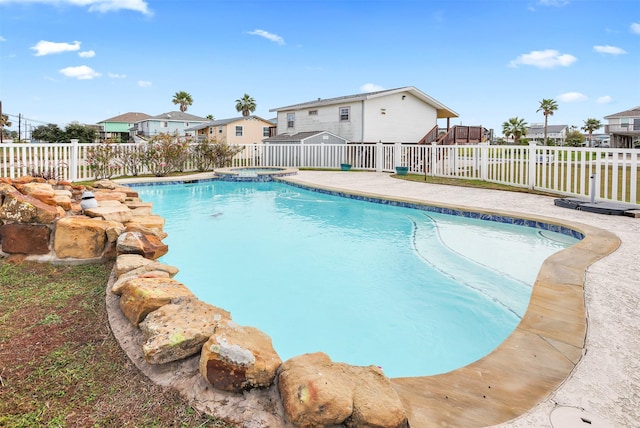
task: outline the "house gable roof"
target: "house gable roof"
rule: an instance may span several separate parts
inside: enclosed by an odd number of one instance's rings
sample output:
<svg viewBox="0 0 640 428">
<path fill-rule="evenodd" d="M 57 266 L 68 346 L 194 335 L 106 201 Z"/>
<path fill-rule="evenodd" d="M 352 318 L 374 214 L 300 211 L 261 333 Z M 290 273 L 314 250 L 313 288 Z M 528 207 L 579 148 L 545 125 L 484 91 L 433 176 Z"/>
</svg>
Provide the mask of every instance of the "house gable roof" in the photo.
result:
<svg viewBox="0 0 640 428">
<path fill-rule="evenodd" d="M 604 119 L 609 119 L 623 117 L 640 117 L 640 106 L 624 111 L 606 116 L 604 116 Z"/>
<path fill-rule="evenodd" d="M 306 132 L 301 132 L 293 134 L 281 134 L 271 137 L 263 139 L 262 141 L 267 143 L 272 142 L 292 143 L 293 142 L 302 142 L 308 138 L 322 134 L 326 134 L 331 135 L 346 142 L 348 141 L 342 137 L 336 135 L 327 131 L 308 131 Z"/>
<path fill-rule="evenodd" d="M 330 105 L 341 104 L 360 101 L 382 97 L 405 92 L 414 95 L 415 97 L 432 106 L 436 109 L 438 118 L 445 118 L 458 117 L 458 114 L 433 98 L 412 86 L 393 89 L 345 96 L 325 99 L 318 98 L 317 100 L 268 110 L 271 112 L 276 111 L 290 111 Z"/>
<path fill-rule="evenodd" d="M 129 112 L 114 117 L 97 122 L 98 124 L 105 123 L 134 123 L 152 117 L 146 113 L 134 112 Z"/>
<path fill-rule="evenodd" d="M 143 120 L 159 120 L 180 121 L 207 121 L 208 119 L 197 116 L 187 113 L 179 111 L 170 111 L 172 112 L 167 112 L 156 116 L 152 116 L 148 118 Z"/>
<path fill-rule="evenodd" d="M 550 133 L 558 133 L 564 131 L 567 127 L 568 129 L 568 125 L 548 125 L 547 128 L 547 132 Z M 544 132 L 544 125 L 537 125 L 537 124 L 529 127 L 527 133 L 542 132 Z"/>
</svg>

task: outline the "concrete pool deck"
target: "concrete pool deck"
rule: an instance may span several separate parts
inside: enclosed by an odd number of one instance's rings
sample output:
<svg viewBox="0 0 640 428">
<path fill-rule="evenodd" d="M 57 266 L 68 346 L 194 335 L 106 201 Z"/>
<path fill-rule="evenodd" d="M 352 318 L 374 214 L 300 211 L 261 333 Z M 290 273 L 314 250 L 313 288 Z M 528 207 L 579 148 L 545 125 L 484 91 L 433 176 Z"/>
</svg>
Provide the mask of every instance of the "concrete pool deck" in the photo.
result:
<svg viewBox="0 0 640 428">
<path fill-rule="evenodd" d="M 640 219 L 596 214 L 556 207 L 553 198 L 528 194 L 418 183 L 395 179 L 384 173 L 317 171 L 301 171 L 285 180 L 304 185 L 360 194 L 407 200 L 435 205 L 461 207 L 473 211 L 494 212 L 526 218 L 541 218 L 547 221 L 570 226 L 588 235 L 581 247 L 569 252 L 561 251 L 540 273 L 529 310 L 517 330 L 492 354 L 462 369 L 438 376 L 392 380 L 407 410 L 412 428 L 432 426 L 489 426 L 520 427 L 637 426 L 640 419 L 640 257 Z M 204 178 L 208 175 L 197 175 L 168 180 L 175 181 Z M 581 414 L 590 424 L 579 420 Z"/>
</svg>

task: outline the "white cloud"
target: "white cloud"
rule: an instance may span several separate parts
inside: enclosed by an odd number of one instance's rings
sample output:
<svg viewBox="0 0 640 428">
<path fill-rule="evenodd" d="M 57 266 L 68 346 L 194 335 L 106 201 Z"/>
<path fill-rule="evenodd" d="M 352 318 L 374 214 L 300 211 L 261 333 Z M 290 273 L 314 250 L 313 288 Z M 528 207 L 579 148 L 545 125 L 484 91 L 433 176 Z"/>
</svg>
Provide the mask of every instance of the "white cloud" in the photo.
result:
<svg viewBox="0 0 640 428">
<path fill-rule="evenodd" d="M 556 50 L 549 49 L 541 51 L 531 51 L 531 53 L 519 55 L 516 59 L 511 61 L 509 65 L 512 67 L 516 67 L 519 65 L 528 65 L 540 68 L 554 68 L 559 66 L 566 67 L 577 61 L 577 58 L 569 54 L 561 54 Z"/>
<path fill-rule="evenodd" d="M 559 101 L 568 102 L 581 102 L 585 101 L 589 98 L 588 97 L 578 92 L 570 92 L 559 95 L 557 98 Z"/>
<path fill-rule="evenodd" d="M 87 51 L 80 52 L 79 51 L 78 56 L 82 58 L 91 58 L 95 56 L 95 51 L 91 50 Z"/>
<path fill-rule="evenodd" d="M 361 92 L 372 92 L 384 90 L 382 86 L 371 83 L 364 83 L 360 88 Z"/>
<path fill-rule="evenodd" d="M 276 43 L 280 45 L 285 45 L 285 41 L 282 37 L 275 34 L 270 33 L 264 30 L 258 29 L 255 30 L 247 33 L 251 35 L 256 35 L 267 39 Z"/>
<path fill-rule="evenodd" d="M 41 40 L 34 46 L 29 49 L 36 50 L 35 56 L 41 56 L 71 51 L 78 51 L 80 48 L 80 41 L 75 41 L 72 43 L 57 42 L 53 42 Z"/>
<path fill-rule="evenodd" d="M 574 56 L 567 54 L 562 54 L 554 49 L 546 49 L 542 51 L 532 51 L 527 54 L 520 55 L 514 60 L 509 63 L 509 66 L 516 67 L 519 65 L 531 65 L 535 67 L 542 68 L 568 67 L 579 59 Z"/>
<path fill-rule="evenodd" d="M 109 78 L 119 79 L 124 78 L 126 78 L 126 75 L 122 74 L 113 73 L 109 72 L 108 75 Z"/>
<path fill-rule="evenodd" d="M 78 66 L 76 67 L 67 67 L 60 70 L 60 73 L 68 77 L 75 78 L 79 80 L 89 80 L 101 76 L 101 74 L 97 72 L 90 67 L 86 66 Z"/>
<path fill-rule="evenodd" d="M 4 42 L 8 40 L 7 39 L 1 36 L 0 37 L 0 42 Z"/>
<path fill-rule="evenodd" d="M 96 12 L 103 13 L 121 10 L 130 10 L 140 12 L 144 14 L 151 14 L 146 1 L 142 0 L 0 0 L 0 3 L 30 3 L 43 4 L 57 6 L 66 4 L 74 6 L 87 7 L 89 12 Z"/>
<path fill-rule="evenodd" d="M 597 45 L 593 47 L 594 51 L 599 52 L 597 53 L 616 55 L 625 54 L 627 53 L 624 49 L 617 47 L 607 45 L 603 46 L 601 46 Z"/>
<path fill-rule="evenodd" d="M 141 80 L 137 82 L 138 86 L 143 88 L 148 87 L 150 87 L 152 84 L 153 83 L 149 81 L 145 81 Z"/>
<path fill-rule="evenodd" d="M 636 34 L 640 34 L 640 22 L 635 22 L 630 25 L 630 29 L 632 33 Z"/>
<path fill-rule="evenodd" d="M 540 0 L 537 4 L 544 6 L 550 6 L 561 7 L 565 6 L 569 4 L 569 0 Z"/>
<path fill-rule="evenodd" d="M 608 104 L 614 101 L 612 97 L 607 95 L 608 96 L 602 96 L 596 99 L 597 103 L 602 104 Z"/>
</svg>

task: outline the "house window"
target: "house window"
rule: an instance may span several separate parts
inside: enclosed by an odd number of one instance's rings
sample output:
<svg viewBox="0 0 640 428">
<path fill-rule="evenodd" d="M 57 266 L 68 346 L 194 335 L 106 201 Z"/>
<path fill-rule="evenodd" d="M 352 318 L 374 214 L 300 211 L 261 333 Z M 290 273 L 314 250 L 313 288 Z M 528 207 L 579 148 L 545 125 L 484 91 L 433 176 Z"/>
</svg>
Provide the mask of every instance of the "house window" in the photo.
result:
<svg viewBox="0 0 640 428">
<path fill-rule="evenodd" d="M 263 127 L 263 137 L 269 137 L 270 135 L 270 127 Z"/>
<path fill-rule="evenodd" d="M 311 110 L 308 112 L 309 116 L 316 115 L 318 115 L 318 111 L 316 110 Z"/>
<path fill-rule="evenodd" d="M 243 135 L 243 126 L 235 126 L 235 136 L 242 137 Z"/>
<path fill-rule="evenodd" d="M 633 120 L 633 131 L 640 131 L 640 119 L 636 119 L 638 118 L 634 119 Z"/>
<path fill-rule="evenodd" d="M 209 128 L 209 134 L 213 134 L 214 132 L 214 128 Z"/>
<path fill-rule="evenodd" d="M 168 128 L 168 123 L 167 121 L 163 121 L 161 124 L 162 127 L 164 128 Z"/>
<path fill-rule="evenodd" d="M 184 127 L 189 127 L 189 122 L 185 122 L 184 125 Z"/>
<path fill-rule="evenodd" d="M 221 133 L 223 133 L 223 126 L 219 126 L 218 128 L 218 132 Z"/>
<path fill-rule="evenodd" d="M 620 121 L 620 126 L 624 128 L 628 128 L 629 126 L 629 118 L 621 118 Z"/>
<path fill-rule="evenodd" d="M 290 128 L 294 128 L 295 122 L 295 113 L 288 113 L 287 116 L 287 127 Z"/>
<path fill-rule="evenodd" d="M 339 110 L 339 120 L 342 121 L 349 121 L 350 117 L 350 107 L 341 107 Z"/>
</svg>

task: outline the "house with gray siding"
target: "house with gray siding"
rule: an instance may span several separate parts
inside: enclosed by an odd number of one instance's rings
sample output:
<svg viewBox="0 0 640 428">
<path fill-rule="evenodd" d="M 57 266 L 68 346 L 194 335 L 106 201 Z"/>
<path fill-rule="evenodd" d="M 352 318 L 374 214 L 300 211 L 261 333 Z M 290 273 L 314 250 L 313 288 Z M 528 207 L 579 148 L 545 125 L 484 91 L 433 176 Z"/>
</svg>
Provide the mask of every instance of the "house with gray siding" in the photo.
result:
<svg viewBox="0 0 640 428">
<path fill-rule="evenodd" d="M 611 147 L 624 148 L 629 148 L 640 147 L 640 106 L 634 108 L 613 114 L 603 117 L 609 122 L 605 127 L 605 133 L 609 134 Z"/>
</svg>

